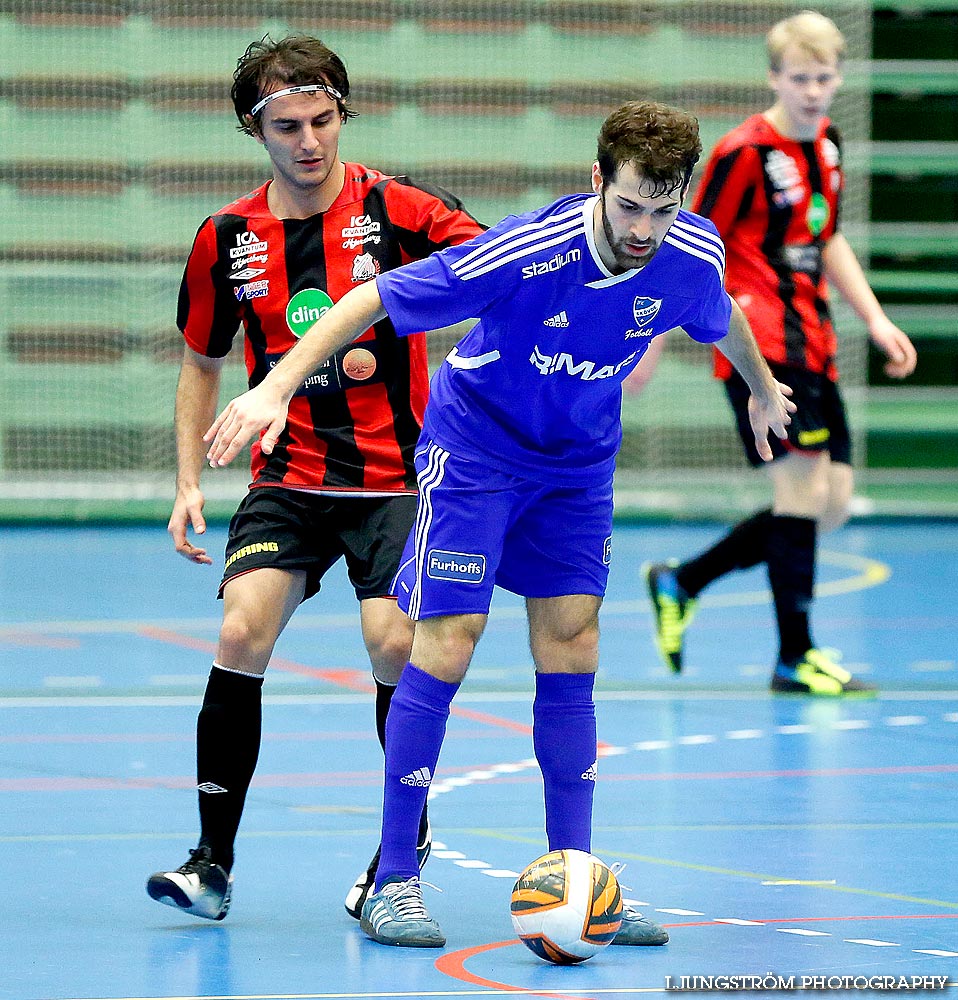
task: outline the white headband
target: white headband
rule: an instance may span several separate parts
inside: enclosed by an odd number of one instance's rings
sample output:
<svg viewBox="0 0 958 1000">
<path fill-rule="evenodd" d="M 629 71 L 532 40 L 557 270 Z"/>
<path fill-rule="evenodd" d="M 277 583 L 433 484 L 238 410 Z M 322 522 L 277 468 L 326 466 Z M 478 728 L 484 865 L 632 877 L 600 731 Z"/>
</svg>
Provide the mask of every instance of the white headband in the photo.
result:
<svg viewBox="0 0 958 1000">
<path fill-rule="evenodd" d="M 250 115 L 254 116 L 258 113 L 270 102 L 281 97 L 301 93 L 325 92 L 332 100 L 342 101 L 342 95 L 329 85 L 321 83 L 311 84 L 291 87 L 273 92 L 259 101 L 250 111 Z"/>
</svg>

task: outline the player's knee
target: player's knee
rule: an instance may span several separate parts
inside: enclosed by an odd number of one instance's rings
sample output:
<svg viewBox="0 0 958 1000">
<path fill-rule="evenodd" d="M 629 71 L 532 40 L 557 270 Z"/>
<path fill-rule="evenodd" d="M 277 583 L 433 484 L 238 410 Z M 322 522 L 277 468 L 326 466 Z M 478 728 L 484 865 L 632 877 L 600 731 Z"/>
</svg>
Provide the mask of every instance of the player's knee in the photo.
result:
<svg viewBox="0 0 958 1000">
<path fill-rule="evenodd" d="M 537 662 L 553 662 L 558 656 L 564 661 L 589 663 L 597 656 L 599 641 L 599 628 L 597 618 L 591 618 L 553 623 L 547 631 L 537 630 L 531 637 L 532 650 Z"/>
<path fill-rule="evenodd" d="M 241 669 L 259 673 L 264 669 L 276 638 L 259 623 L 242 612 L 234 612 L 224 616 L 220 634 L 218 660 L 235 669 Z"/>
<path fill-rule="evenodd" d="M 818 520 L 818 531 L 823 534 L 839 529 L 847 523 L 850 515 L 850 495 L 831 496 L 824 510 Z"/>
<path fill-rule="evenodd" d="M 411 661 L 427 671 L 444 679 L 464 676 L 484 627 L 485 615 L 458 615 L 429 618 L 417 622 L 411 656 Z"/>
<path fill-rule="evenodd" d="M 397 628 L 371 636 L 367 635 L 365 644 L 375 677 L 385 683 L 396 683 L 403 668 L 409 659 L 412 642 L 412 623 L 409 628 Z"/>
</svg>

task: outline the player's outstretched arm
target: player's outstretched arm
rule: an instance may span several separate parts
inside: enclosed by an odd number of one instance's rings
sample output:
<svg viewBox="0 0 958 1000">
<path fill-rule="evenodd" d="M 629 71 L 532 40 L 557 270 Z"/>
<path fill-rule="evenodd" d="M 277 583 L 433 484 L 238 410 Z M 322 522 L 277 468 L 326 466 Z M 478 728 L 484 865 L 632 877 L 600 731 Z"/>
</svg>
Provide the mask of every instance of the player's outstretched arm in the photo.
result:
<svg viewBox="0 0 958 1000">
<path fill-rule="evenodd" d="M 739 306 L 732 299 L 732 310 L 728 334 L 715 345 L 728 359 L 747 383 L 751 392 L 748 407 L 749 417 L 757 451 L 763 460 L 770 461 L 773 455 L 768 439 L 769 430 L 782 440 L 787 439 L 787 425 L 792 421 L 790 416 L 797 408 L 790 398 L 793 390 L 775 379 L 760 351 L 746 319 Z"/>
<path fill-rule="evenodd" d="M 872 341 L 888 358 L 883 371 L 890 377 L 900 379 L 911 375 L 917 365 L 917 353 L 909 337 L 888 318 L 873 292 L 853 250 L 842 233 L 836 233 L 828 242 L 823 251 L 823 261 L 826 278 L 842 295 L 866 324 Z"/>
<path fill-rule="evenodd" d="M 194 544 L 187 535 L 190 528 L 198 535 L 205 533 L 206 524 L 203 512 L 205 499 L 200 487 L 200 478 L 204 463 L 205 446 L 201 435 L 215 413 L 218 398 L 223 359 L 207 357 L 194 352 L 189 346 L 185 346 L 177 387 L 174 419 L 177 459 L 176 496 L 168 527 L 176 551 L 194 563 L 208 565 L 212 562 L 205 549 Z"/>
<path fill-rule="evenodd" d="M 210 445 L 207 457 L 212 466 L 226 466 L 257 433 L 265 429 L 261 442 L 262 452 L 270 454 L 285 426 L 290 400 L 302 382 L 338 349 L 350 342 L 386 315 L 375 281 L 370 281 L 349 292 L 309 329 L 292 349 L 288 351 L 259 385 L 231 401 L 210 426 L 202 438 Z"/>
</svg>

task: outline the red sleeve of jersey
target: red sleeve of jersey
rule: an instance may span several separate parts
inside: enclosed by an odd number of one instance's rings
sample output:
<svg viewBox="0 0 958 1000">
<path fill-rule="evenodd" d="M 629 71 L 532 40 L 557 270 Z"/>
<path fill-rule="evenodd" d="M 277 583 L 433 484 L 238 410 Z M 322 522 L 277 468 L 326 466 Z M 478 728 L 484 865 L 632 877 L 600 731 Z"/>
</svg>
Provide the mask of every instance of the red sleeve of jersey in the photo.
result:
<svg viewBox="0 0 958 1000">
<path fill-rule="evenodd" d="M 213 275 L 218 260 L 217 239 L 213 218 L 208 218 L 197 232 L 185 269 L 179 293 L 177 323 L 189 347 L 199 354 L 209 357 L 223 357 L 228 354 L 239 325 L 239 317 L 235 301 L 228 290 L 217 289 Z"/>
<path fill-rule="evenodd" d="M 721 143 L 713 153 L 708 162 L 694 201 L 693 211 L 710 219 L 726 243 L 737 221 L 748 214 L 755 191 L 758 161 L 752 147 L 736 145 L 730 148 Z"/>
<path fill-rule="evenodd" d="M 390 219 L 400 231 L 400 242 L 410 259 L 423 258 L 440 249 L 465 242 L 485 231 L 486 227 L 469 214 L 460 200 L 440 187 L 411 180 L 407 177 L 396 177 L 386 190 L 386 201 Z M 403 230 L 407 231 L 409 238 L 403 239 Z"/>
</svg>

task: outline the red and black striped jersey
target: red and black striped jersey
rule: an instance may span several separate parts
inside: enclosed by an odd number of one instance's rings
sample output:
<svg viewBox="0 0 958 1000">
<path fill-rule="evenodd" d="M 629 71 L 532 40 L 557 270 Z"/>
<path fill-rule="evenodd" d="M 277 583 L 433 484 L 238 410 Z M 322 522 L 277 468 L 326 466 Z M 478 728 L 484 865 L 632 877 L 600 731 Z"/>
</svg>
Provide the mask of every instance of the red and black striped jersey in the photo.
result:
<svg viewBox="0 0 958 1000">
<path fill-rule="evenodd" d="M 837 378 L 835 365 L 836 339 L 830 316 L 822 258 L 823 247 L 838 229 L 840 199 L 844 183 L 839 133 L 825 118 L 814 141 L 799 141 L 783 137 L 762 114 L 752 116 L 720 140 L 709 160 L 695 199 L 694 211 L 709 218 L 716 226 L 726 246 L 726 286 L 747 317 L 765 359 Z M 725 357 L 715 351 L 715 375 L 728 378 L 733 369 Z"/>
<path fill-rule="evenodd" d="M 245 358 L 250 388 L 258 384 L 281 357 L 322 314 L 352 288 L 376 275 L 478 235 L 484 229 L 449 192 L 402 177 L 392 177 L 358 164 L 346 163 L 344 188 L 327 211 L 305 219 L 277 219 L 267 207 L 267 183 L 207 218 L 196 234 L 180 288 L 177 323 L 190 349 L 209 357 L 225 357 L 241 324 L 245 333 Z M 413 451 L 420 431 L 428 390 L 428 371 L 425 333 L 400 338 L 387 317 L 340 351 L 308 379 L 290 402 L 287 425 L 271 456 L 263 455 L 257 441 L 252 448 L 252 486 L 279 486 L 350 495 L 416 492 Z"/>
</svg>

